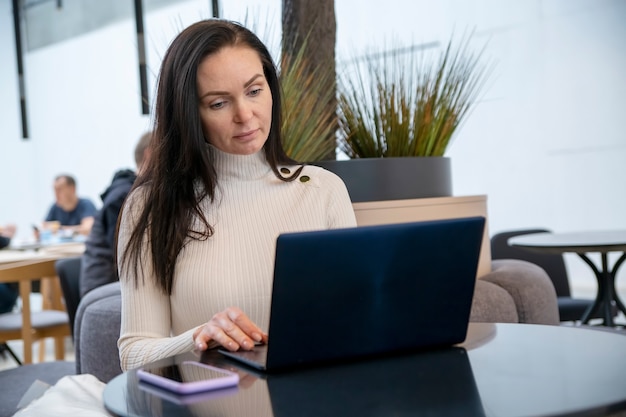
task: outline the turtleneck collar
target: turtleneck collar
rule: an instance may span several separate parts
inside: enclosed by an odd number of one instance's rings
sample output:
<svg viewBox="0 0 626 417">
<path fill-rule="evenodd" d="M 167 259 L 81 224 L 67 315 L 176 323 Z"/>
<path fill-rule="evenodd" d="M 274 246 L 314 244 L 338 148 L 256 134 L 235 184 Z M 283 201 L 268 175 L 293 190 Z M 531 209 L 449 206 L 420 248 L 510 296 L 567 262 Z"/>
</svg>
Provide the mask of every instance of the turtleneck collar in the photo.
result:
<svg viewBox="0 0 626 417">
<path fill-rule="evenodd" d="M 254 154 L 248 155 L 241 155 L 226 153 L 209 144 L 208 146 L 214 162 L 219 181 L 239 180 L 240 181 L 255 180 L 264 177 L 271 172 L 271 168 L 266 159 L 263 149 Z"/>
</svg>

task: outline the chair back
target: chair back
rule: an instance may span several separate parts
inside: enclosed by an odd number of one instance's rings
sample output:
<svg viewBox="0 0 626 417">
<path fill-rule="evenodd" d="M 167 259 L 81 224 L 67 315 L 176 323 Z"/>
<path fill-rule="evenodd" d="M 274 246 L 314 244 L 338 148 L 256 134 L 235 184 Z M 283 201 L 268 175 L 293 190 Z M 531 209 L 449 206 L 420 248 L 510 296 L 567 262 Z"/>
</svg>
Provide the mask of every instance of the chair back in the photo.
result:
<svg viewBox="0 0 626 417">
<path fill-rule="evenodd" d="M 74 334 L 74 325 L 76 312 L 80 299 L 80 280 L 81 262 L 82 256 L 67 258 L 56 260 L 55 269 L 59 278 L 68 315 L 72 338 Z"/>
<path fill-rule="evenodd" d="M 92 374 L 105 383 L 122 373 L 117 342 L 119 338 L 121 323 L 121 294 L 119 281 L 94 288 L 81 298 L 76 314 L 74 329 L 74 337 L 76 368 L 78 374 L 85 373 Z"/>
<path fill-rule="evenodd" d="M 551 231 L 547 229 L 524 229 L 520 230 L 508 231 L 498 233 L 492 236 L 491 241 L 491 251 L 492 259 L 518 259 L 527 261 L 537 265 L 544 269 L 552 281 L 558 297 L 571 297 L 571 291 L 568 279 L 565 263 L 562 255 L 558 254 L 549 254 L 536 252 L 526 249 L 516 247 L 508 245 L 508 239 L 516 236 L 535 233 L 545 233 Z"/>
</svg>

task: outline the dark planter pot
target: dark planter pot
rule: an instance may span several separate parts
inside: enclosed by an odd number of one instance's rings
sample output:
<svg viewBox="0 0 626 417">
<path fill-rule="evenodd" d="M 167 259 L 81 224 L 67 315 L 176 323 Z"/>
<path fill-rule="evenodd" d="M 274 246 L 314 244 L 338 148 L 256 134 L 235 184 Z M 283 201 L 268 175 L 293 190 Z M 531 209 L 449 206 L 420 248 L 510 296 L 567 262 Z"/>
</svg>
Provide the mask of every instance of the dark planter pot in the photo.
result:
<svg viewBox="0 0 626 417">
<path fill-rule="evenodd" d="M 340 176 L 346 185 L 353 203 L 359 202 L 440 197 L 452 196 L 451 164 L 449 157 L 396 157 L 392 158 L 368 158 L 337 161 L 337 160 L 318 161 L 311 164 L 320 166 Z"/>
</svg>

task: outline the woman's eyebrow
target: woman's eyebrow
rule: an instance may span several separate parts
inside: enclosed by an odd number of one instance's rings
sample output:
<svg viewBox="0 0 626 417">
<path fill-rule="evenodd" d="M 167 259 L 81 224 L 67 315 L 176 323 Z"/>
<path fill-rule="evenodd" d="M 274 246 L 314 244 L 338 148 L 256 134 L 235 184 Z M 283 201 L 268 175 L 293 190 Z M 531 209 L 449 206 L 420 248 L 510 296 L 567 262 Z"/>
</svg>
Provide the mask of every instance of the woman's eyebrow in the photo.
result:
<svg viewBox="0 0 626 417">
<path fill-rule="evenodd" d="M 209 91 L 201 96 L 200 99 L 203 99 L 204 97 L 217 95 L 216 96 L 228 95 L 230 93 L 226 91 Z M 246 88 L 248 87 L 256 81 L 259 77 L 263 77 L 263 74 L 255 74 L 252 78 L 245 83 L 244 83 L 243 87 Z"/>
<path fill-rule="evenodd" d="M 263 74 L 255 74 L 249 81 L 244 84 L 244 88 L 246 88 L 252 84 L 257 78 L 262 77 L 263 77 Z"/>
</svg>

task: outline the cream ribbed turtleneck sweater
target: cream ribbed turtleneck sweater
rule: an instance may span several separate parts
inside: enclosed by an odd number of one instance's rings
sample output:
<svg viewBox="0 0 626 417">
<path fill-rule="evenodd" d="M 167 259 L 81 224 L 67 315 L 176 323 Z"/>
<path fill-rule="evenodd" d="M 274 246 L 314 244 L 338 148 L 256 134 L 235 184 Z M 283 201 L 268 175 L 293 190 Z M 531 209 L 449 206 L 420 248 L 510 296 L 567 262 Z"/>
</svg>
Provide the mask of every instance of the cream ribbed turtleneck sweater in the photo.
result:
<svg viewBox="0 0 626 417">
<path fill-rule="evenodd" d="M 356 226 L 356 220 L 345 185 L 335 174 L 315 166 L 305 166 L 299 178 L 289 183 L 277 179 L 265 159 L 263 151 L 250 155 L 235 155 L 223 153 L 211 147 L 219 183 L 214 204 L 207 201 L 204 209 L 215 233 L 206 241 L 193 240 L 184 246 L 177 259 L 172 295 L 168 297 L 158 288 L 151 274 L 151 258 L 147 251 L 142 255 L 143 269 L 139 267 L 140 283 L 137 287 L 131 271 L 119 270 L 122 293 L 122 319 L 119 343 L 121 366 L 125 370 L 166 357 L 193 350 L 193 330 L 205 323 L 215 314 L 230 306 L 238 306 L 265 332 L 268 328 L 275 245 L 279 233 Z M 133 226 L 133 218 L 142 206 L 141 193 L 133 193 L 122 216 L 119 235 L 118 256 L 120 260 Z M 298 167 L 287 167 L 292 173 Z"/>
</svg>

